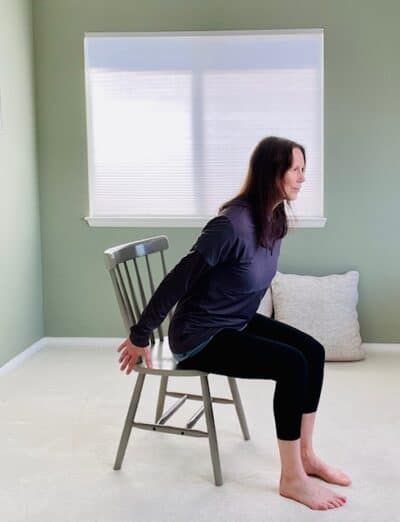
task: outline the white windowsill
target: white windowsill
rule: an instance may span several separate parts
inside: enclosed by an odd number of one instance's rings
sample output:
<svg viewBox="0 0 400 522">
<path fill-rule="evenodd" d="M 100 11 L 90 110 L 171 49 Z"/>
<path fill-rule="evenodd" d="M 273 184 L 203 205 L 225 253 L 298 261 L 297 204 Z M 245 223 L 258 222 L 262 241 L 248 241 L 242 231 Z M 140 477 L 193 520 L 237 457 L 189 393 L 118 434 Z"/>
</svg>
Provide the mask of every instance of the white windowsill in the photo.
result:
<svg viewBox="0 0 400 522">
<path fill-rule="evenodd" d="M 172 227 L 176 228 L 187 227 L 202 227 L 214 216 L 196 217 L 184 217 L 180 216 L 172 217 L 162 217 L 158 216 L 154 217 L 108 217 L 83 217 L 90 227 L 151 227 Z M 323 217 L 299 217 L 295 225 L 289 217 L 289 227 L 294 228 L 322 228 L 326 225 L 327 218 Z"/>
</svg>

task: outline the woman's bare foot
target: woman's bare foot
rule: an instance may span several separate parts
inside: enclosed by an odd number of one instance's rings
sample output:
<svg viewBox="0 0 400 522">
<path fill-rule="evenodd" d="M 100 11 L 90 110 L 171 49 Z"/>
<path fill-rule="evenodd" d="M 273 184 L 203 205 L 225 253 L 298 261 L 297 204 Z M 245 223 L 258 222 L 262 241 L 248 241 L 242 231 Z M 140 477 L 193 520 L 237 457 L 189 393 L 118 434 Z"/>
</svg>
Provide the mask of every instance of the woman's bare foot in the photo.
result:
<svg viewBox="0 0 400 522">
<path fill-rule="evenodd" d="M 337 494 L 333 491 L 318 484 L 311 478 L 305 475 L 304 477 L 288 478 L 281 476 L 279 490 L 280 495 L 297 501 L 304 504 L 314 510 L 326 510 L 342 506 L 346 502 L 346 498 L 342 495 Z"/>
<path fill-rule="evenodd" d="M 307 456 L 302 456 L 303 466 L 307 474 L 312 476 L 316 476 L 326 481 L 326 482 L 343 486 L 348 486 L 351 484 L 351 480 L 345 473 L 338 469 L 332 467 L 327 464 L 320 459 L 314 454 Z"/>
</svg>

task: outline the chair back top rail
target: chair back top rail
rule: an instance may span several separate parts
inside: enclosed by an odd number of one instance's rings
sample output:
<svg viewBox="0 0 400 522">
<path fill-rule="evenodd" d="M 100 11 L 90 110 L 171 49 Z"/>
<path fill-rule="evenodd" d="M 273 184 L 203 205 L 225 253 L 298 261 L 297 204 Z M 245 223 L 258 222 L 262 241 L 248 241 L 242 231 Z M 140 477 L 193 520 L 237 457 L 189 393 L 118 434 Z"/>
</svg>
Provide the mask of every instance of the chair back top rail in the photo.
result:
<svg viewBox="0 0 400 522">
<path fill-rule="evenodd" d="M 118 245 L 110 248 L 104 251 L 105 260 L 107 269 L 109 270 L 113 269 L 116 265 L 125 261 L 167 249 L 169 245 L 167 236 L 161 235 L 140 240 L 125 244 Z"/>
</svg>

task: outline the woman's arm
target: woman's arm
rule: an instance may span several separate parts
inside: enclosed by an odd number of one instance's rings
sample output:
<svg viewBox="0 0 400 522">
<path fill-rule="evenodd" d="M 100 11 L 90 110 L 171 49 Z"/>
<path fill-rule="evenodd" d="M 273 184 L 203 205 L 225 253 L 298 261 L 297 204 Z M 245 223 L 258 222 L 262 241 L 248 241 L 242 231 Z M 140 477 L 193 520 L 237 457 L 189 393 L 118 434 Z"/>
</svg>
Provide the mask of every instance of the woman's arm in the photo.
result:
<svg viewBox="0 0 400 522">
<path fill-rule="evenodd" d="M 137 324 L 131 327 L 129 336 L 120 346 L 117 351 L 122 353 L 119 361 L 121 365 L 121 371 L 126 370 L 127 375 L 131 372 L 140 357 L 145 359 L 147 367 L 152 367 L 149 340 L 151 332 L 160 325 L 168 312 L 178 300 L 191 290 L 203 275 L 209 271 L 217 264 L 227 261 L 237 244 L 235 232 L 229 219 L 222 215 L 213 218 L 208 222 L 189 252 L 167 275 L 160 284 L 142 313 Z"/>
<path fill-rule="evenodd" d="M 170 309 L 195 285 L 202 275 L 211 270 L 213 266 L 228 260 L 236 244 L 236 234 L 230 221 L 225 215 L 220 215 L 213 218 L 206 224 L 201 233 L 187 255 L 168 273 L 156 290 L 142 314 L 137 324 L 130 328 L 130 342 L 139 347 L 149 346 L 150 333 L 161 324 Z"/>
<path fill-rule="evenodd" d="M 137 324 L 131 327 L 130 332 L 130 339 L 133 344 L 139 347 L 144 347 L 149 345 L 149 341 L 150 333 L 162 323 L 168 312 L 178 301 L 182 297 L 192 288 L 201 276 L 212 268 L 205 260 L 201 253 L 194 251 L 190 251 L 167 275 L 160 284 L 145 308 Z"/>
</svg>

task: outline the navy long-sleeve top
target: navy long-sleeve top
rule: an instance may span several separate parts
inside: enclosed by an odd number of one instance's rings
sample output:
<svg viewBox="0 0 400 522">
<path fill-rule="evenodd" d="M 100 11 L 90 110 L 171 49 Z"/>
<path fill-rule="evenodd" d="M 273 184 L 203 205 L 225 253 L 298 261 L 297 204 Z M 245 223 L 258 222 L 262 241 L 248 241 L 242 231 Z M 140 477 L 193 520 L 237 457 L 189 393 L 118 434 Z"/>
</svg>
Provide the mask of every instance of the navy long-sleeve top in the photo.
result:
<svg viewBox="0 0 400 522">
<path fill-rule="evenodd" d="M 182 360 L 200 350 L 217 333 L 224 328 L 243 329 L 254 315 L 276 272 L 281 243 L 281 239 L 276 240 L 272 249 L 266 248 L 257 244 L 255 229 L 248 202 L 243 198 L 236 198 L 233 203 L 223 209 L 207 223 L 189 252 L 166 276 L 156 290 L 137 323 L 130 329 L 130 340 L 137 346 L 145 346 L 149 344 L 150 333 L 161 324 L 170 309 L 177 303 L 168 331 L 169 345 L 177 360 Z"/>
</svg>

